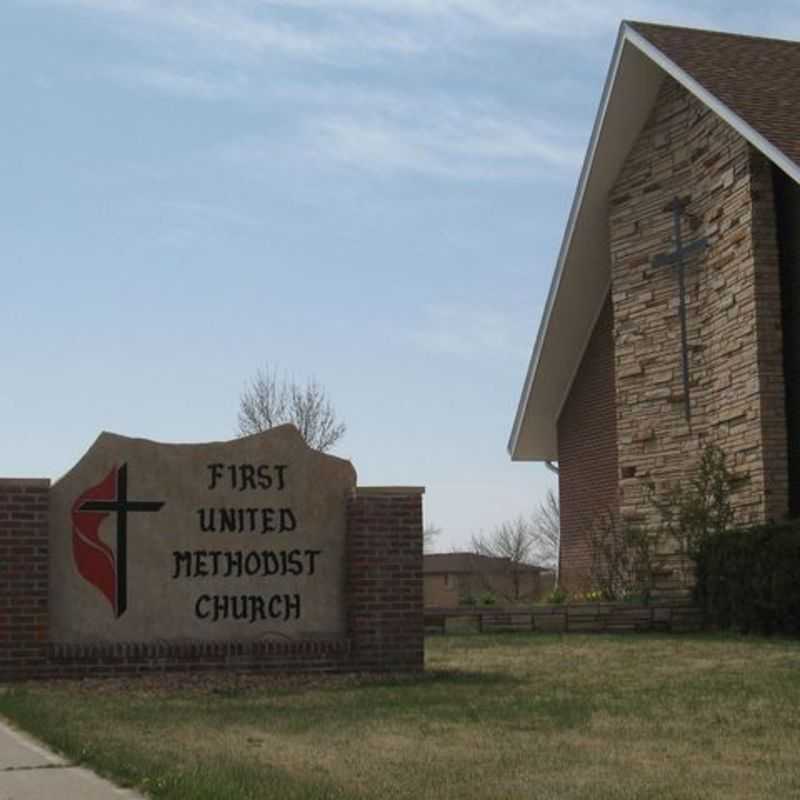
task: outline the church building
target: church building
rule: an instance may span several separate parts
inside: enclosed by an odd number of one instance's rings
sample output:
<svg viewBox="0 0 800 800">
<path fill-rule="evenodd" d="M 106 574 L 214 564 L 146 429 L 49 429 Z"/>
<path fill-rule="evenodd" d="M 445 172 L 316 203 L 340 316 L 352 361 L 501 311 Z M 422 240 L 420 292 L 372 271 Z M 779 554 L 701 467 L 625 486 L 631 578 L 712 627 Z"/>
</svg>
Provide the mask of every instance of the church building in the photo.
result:
<svg viewBox="0 0 800 800">
<path fill-rule="evenodd" d="M 592 582 L 591 526 L 600 514 L 655 521 L 643 484 L 653 480 L 658 491 L 691 474 L 706 443 L 720 446 L 737 481 L 732 500 L 738 524 L 757 523 L 800 515 L 800 110 L 800 43 L 634 22 L 622 23 L 511 433 L 509 450 L 512 460 L 558 462 L 561 515 L 560 585 L 581 591 Z"/>
</svg>

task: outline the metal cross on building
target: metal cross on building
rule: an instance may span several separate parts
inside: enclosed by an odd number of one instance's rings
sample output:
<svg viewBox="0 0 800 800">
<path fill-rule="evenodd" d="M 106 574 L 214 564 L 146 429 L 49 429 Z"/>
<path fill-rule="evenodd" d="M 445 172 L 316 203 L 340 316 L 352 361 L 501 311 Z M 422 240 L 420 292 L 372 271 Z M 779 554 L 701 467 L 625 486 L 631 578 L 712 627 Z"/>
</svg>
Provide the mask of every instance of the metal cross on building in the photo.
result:
<svg viewBox="0 0 800 800">
<path fill-rule="evenodd" d="M 652 261 L 654 267 L 669 265 L 677 267 L 679 286 L 679 314 L 681 330 L 682 354 L 682 367 L 684 398 L 686 421 L 690 422 L 691 412 L 687 331 L 685 272 L 684 257 L 703 250 L 708 246 L 707 239 L 701 238 L 683 245 L 681 231 L 682 214 L 685 210 L 687 203 L 676 196 L 666 210 L 671 211 L 673 216 L 675 247 L 674 252 L 661 254 L 654 257 Z"/>
</svg>

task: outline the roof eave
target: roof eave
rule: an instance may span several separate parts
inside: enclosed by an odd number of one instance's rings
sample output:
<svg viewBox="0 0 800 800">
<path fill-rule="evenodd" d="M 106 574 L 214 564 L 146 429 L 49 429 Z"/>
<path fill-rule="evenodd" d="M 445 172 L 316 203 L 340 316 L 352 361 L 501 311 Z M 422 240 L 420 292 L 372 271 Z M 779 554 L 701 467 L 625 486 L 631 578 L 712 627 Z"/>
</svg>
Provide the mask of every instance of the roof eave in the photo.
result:
<svg viewBox="0 0 800 800">
<path fill-rule="evenodd" d="M 524 457 L 520 453 L 520 435 L 540 360 L 543 345 L 562 278 L 567 257 L 586 188 L 592 170 L 594 157 L 608 106 L 609 97 L 616 77 L 627 32 L 629 28 L 626 23 L 622 22 L 619 29 L 593 127 L 587 152 L 580 172 L 563 239 L 561 244 L 554 274 L 548 293 L 543 314 L 536 337 L 521 396 L 515 416 L 507 448 L 512 460 L 558 460 L 557 443 L 554 435 L 550 448 L 545 448 L 539 458 Z"/>
<path fill-rule="evenodd" d="M 668 57 L 627 22 L 623 22 L 620 27 L 589 144 L 575 194 L 541 322 L 539 327 L 508 444 L 508 451 L 513 461 L 541 461 L 558 459 L 556 427 L 557 421 L 580 362 L 581 345 L 572 340 L 563 356 L 572 369 L 567 371 L 560 364 L 557 389 L 552 389 L 553 375 L 543 374 L 542 355 L 553 337 L 554 315 L 561 297 L 566 273 L 574 281 L 575 277 L 570 271 L 572 252 L 577 228 L 589 225 L 581 217 L 588 192 L 592 192 L 592 179 L 595 172 L 597 152 L 606 128 L 609 108 L 620 73 L 620 66 L 628 44 L 661 76 L 669 75 L 711 109 L 796 182 L 800 183 L 800 167 L 755 129 Z M 599 285 L 608 288 L 609 280 L 607 276 L 605 282 L 596 280 L 593 291 L 600 293 Z M 542 401 L 543 385 L 551 395 L 548 402 Z M 559 316 L 570 316 L 571 310 L 562 308 Z M 588 334 L 582 338 L 584 350 L 588 339 Z M 559 401 L 553 399 L 553 391 L 559 394 Z M 572 272 L 583 265 L 572 265 Z M 647 91 L 640 95 L 646 100 Z M 551 357 L 551 363 L 558 363 Z"/>
</svg>

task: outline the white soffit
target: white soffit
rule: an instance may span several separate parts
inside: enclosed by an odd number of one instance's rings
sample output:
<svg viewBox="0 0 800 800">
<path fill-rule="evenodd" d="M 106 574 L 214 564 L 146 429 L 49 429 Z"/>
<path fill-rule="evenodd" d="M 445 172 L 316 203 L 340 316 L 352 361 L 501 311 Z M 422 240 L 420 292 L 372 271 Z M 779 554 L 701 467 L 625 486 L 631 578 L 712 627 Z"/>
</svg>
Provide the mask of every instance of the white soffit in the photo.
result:
<svg viewBox="0 0 800 800">
<path fill-rule="evenodd" d="M 650 112 L 664 76 L 664 71 L 629 40 L 631 29 L 623 25 L 619 34 L 569 218 L 508 446 L 512 460 L 527 461 L 557 460 L 557 419 L 608 291 L 610 278 L 607 197 L 625 159 Z"/>
<path fill-rule="evenodd" d="M 556 423 L 610 285 L 607 196 L 626 157 L 649 114 L 665 74 L 670 75 L 732 127 L 792 179 L 800 184 L 800 167 L 633 28 L 622 23 L 572 207 L 508 445 L 512 460 L 527 461 L 558 460 Z"/>
</svg>

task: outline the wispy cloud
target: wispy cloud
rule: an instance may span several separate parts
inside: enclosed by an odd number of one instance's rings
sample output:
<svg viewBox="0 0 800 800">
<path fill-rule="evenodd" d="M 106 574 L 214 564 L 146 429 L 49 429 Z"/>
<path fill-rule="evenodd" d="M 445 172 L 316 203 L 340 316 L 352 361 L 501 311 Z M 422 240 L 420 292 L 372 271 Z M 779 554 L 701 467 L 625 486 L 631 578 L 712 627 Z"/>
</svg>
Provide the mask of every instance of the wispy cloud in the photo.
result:
<svg viewBox="0 0 800 800">
<path fill-rule="evenodd" d="M 319 79 L 312 82 L 286 78 L 275 80 L 261 70 L 240 68 L 198 67 L 192 70 L 183 65 L 176 67 L 170 62 L 156 64 L 132 65 L 108 68 L 107 75 L 111 80 L 127 86 L 140 87 L 167 94 L 211 101 L 237 99 L 253 106 L 261 106 L 273 109 L 277 103 L 286 107 L 312 109 L 371 109 L 389 114 L 410 114 L 418 112 L 421 102 L 435 102 L 435 97 L 426 101 L 423 93 L 409 94 L 347 82 Z"/>
<path fill-rule="evenodd" d="M 522 112 L 518 88 L 508 88 L 507 102 L 487 100 L 487 86 L 463 85 L 445 93 L 447 78 L 434 72 L 437 89 L 421 86 L 413 72 L 398 70 L 399 59 L 389 60 L 386 70 L 364 70 L 364 54 L 393 50 L 407 52 L 436 43 L 451 43 L 449 32 L 474 23 L 473 36 L 520 33 L 555 36 L 603 32 L 619 23 L 614 9 L 580 0 L 274 0 L 39 0 L 81 7 L 119 19 L 169 31 L 203 44 L 187 57 L 162 47 L 162 62 L 108 68 L 114 81 L 170 95 L 206 101 L 239 101 L 269 112 L 262 131 L 242 134 L 218 149 L 226 160 L 257 167 L 275 163 L 276 152 L 321 164 L 388 174 L 411 173 L 457 179 L 515 179 L 572 173 L 580 162 L 585 144 L 582 129 L 555 128 L 543 112 Z M 245 62 L 238 58 L 221 62 L 208 56 L 217 47 L 231 46 L 236 53 L 278 54 L 284 61 L 337 59 L 343 54 L 358 68 L 356 72 L 289 68 L 277 62 Z M 553 108 L 550 85 L 563 78 L 550 67 L 525 99 L 538 108 Z M 609 0 L 617 11 L 648 10 L 653 0 Z M 347 83 L 355 73 L 367 84 L 357 86 Z M 541 49 L 546 55 L 560 46 Z"/>
<path fill-rule="evenodd" d="M 528 354 L 526 347 L 528 331 L 522 335 L 523 321 L 518 315 L 494 309 L 454 304 L 438 304 L 427 306 L 423 311 L 423 317 L 417 329 L 408 333 L 408 338 L 425 351 L 429 353 L 471 360 L 504 359 L 519 361 L 525 359 Z"/>
<path fill-rule="evenodd" d="M 246 99 L 250 93 L 250 84 L 244 75 L 218 77 L 177 71 L 170 68 L 158 66 L 138 66 L 136 67 L 112 68 L 109 73 L 113 79 L 124 85 L 149 89 L 169 95 L 207 100 Z"/>
<path fill-rule="evenodd" d="M 373 15 L 388 15 L 420 20 L 438 20 L 454 23 L 473 23 L 472 34 L 485 34 L 496 33 L 532 35 L 562 38 L 580 38 L 602 34 L 615 30 L 622 18 L 646 19 L 666 21 L 697 21 L 708 18 L 695 9 L 696 4 L 675 2 L 668 7 L 659 0 L 607 0 L 603 4 L 592 0 L 273 0 L 272 5 L 297 8 L 302 7 L 321 11 L 346 10 Z"/>
<path fill-rule="evenodd" d="M 490 177 L 509 177 L 540 172 L 544 169 L 571 169 L 578 164 L 582 153 L 581 148 L 567 144 L 534 120 L 521 120 L 451 111 L 450 113 L 431 116 L 421 112 L 418 119 L 396 119 L 386 116 L 354 116 L 336 115 L 317 118 L 307 123 L 306 138 L 312 152 L 318 156 L 356 168 L 390 172 L 404 171 L 463 178 Z"/>
<path fill-rule="evenodd" d="M 557 177 L 572 173 L 580 163 L 584 146 L 581 132 L 569 131 L 547 119 L 520 114 L 497 102 L 429 93 L 412 96 L 384 91 L 372 92 L 357 88 L 340 87 L 338 92 L 317 94 L 301 88 L 296 96 L 284 85 L 283 101 L 293 100 L 301 104 L 293 117 L 295 127 L 270 134 L 241 137 L 220 148 L 222 159 L 255 168 L 274 164 L 277 151 L 284 155 L 293 152 L 307 162 L 336 165 L 353 170 L 390 174 L 409 173 L 460 179 L 514 179 L 548 175 Z"/>
<path fill-rule="evenodd" d="M 228 224 L 249 228 L 256 228 L 262 225 L 264 220 L 253 214 L 246 213 L 238 209 L 220 204 L 192 201 L 181 201 L 164 203 L 165 210 L 181 217 L 186 224 L 190 222 L 202 227 L 211 225 Z"/>
<path fill-rule="evenodd" d="M 364 19 L 349 20 L 346 25 L 331 19 L 325 24 L 308 24 L 308 20 L 296 20 L 292 14 L 279 14 L 277 4 L 250 0 L 194 2 L 190 0 L 37 0 L 42 3 L 82 8 L 188 37 L 216 48 L 232 49 L 237 52 L 279 54 L 303 59 L 328 60 L 343 52 L 364 53 L 382 51 L 414 53 L 423 45 L 406 31 Z"/>
<path fill-rule="evenodd" d="M 436 52 L 489 36 L 529 36 L 576 43 L 614 31 L 623 17 L 705 25 L 709 16 L 696 8 L 696 4 L 678 0 L 667 7 L 661 0 L 608 0 L 602 4 L 592 0 L 226 0 L 47 0 L 33 0 L 37 2 L 79 7 L 182 35 L 216 47 L 248 53 L 277 53 L 300 59 L 331 60 L 366 57 L 369 53 L 413 54 L 428 50 Z"/>
<path fill-rule="evenodd" d="M 490 36 L 525 37 L 577 47 L 586 47 L 587 40 L 611 34 L 625 18 L 692 26 L 732 29 L 778 35 L 797 28 L 792 16 L 793 7 L 783 0 L 776 0 L 774 8 L 712 8 L 687 0 L 675 0 L 667 5 L 661 0 L 503 0 L 27 0 L 31 3 L 80 8 L 194 39 L 208 47 L 225 49 L 228 54 L 279 54 L 299 59 L 326 61 L 364 59 L 370 54 L 415 54 L 426 51 L 438 54 L 449 48 L 465 49 L 465 45 Z"/>
</svg>

